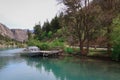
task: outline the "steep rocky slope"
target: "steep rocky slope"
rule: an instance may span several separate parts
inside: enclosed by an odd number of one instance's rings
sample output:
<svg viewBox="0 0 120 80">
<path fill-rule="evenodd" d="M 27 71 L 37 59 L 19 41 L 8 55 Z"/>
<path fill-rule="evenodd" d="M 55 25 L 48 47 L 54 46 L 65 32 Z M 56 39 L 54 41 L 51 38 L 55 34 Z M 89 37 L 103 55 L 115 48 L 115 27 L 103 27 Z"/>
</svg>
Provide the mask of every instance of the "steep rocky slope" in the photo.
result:
<svg viewBox="0 0 120 80">
<path fill-rule="evenodd" d="M 13 31 L 14 39 L 21 42 L 26 41 L 27 41 L 28 37 L 27 32 L 27 30 L 17 29 L 11 29 L 12 33 Z"/>
<path fill-rule="evenodd" d="M 3 37 L 8 37 L 8 38 L 16 40 L 22 42 L 23 41 L 27 41 L 28 37 L 27 32 L 27 30 L 17 29 L 10 29 L 4 25 L 0 23 L 0 35 L 5 36 Z"/>
<path fill-rule="evenodd" d="M 14 36 L 12 31 L 4 25 L 0 23 L 0 35 L 5 36 L 3 37 L 7 37 L 13 39 L 14 39 Z"/>
</svg>

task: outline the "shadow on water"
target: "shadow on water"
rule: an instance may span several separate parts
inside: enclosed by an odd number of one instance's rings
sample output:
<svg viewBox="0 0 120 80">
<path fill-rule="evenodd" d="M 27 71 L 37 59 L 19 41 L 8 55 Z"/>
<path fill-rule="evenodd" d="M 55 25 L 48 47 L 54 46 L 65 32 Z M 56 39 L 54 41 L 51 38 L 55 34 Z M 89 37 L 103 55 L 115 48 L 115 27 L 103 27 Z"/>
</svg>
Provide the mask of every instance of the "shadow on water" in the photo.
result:
<svg viewBox="0 0 120 80">
<path fill-rule="evenodd" d="M 73 58 L 69 58 L 71 57 L 63 59 L 61 59 L 63 60 L 57 59 L 39 58 L 35 59 L 37 58 L 26 58 L 25 60 L 27 61 L 27 65 L 36 67 L 37 69 L 41 71 L 42 67 L 44 67 L 46 72 L 51 72 L 55 75 L 57 79 L 62 80 L 119 80 L 120 78 L 120 64 L 119 64 L 112 62 L 105 62 L 101 61 L 87 60 L 83 61 L 79 60 L 73 60 Z"/>
</svg>

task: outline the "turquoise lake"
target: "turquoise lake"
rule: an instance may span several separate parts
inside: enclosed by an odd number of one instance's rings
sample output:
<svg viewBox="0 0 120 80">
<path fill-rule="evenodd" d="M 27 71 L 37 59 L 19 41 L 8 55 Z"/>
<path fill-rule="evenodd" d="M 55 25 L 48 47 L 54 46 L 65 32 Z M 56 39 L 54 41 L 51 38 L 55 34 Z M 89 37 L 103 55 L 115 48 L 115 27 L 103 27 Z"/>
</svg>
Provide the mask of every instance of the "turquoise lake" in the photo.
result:
<svg viewBox="0 0 120 80">
<path fill-rule="evenodd" d="M 77 59 L 72 57 L 58 58 L 23 58 L 19 56 L 18 56 L 17 52 L 18 53 L 23 49 L 11 49 L 7 50 L 0 50 L 0 80 L 120 80 L 120 63 L 118 62 L 106 61 L 100 60 L 88 59 L 80 58 L 82 59 Z"/>
</svg>

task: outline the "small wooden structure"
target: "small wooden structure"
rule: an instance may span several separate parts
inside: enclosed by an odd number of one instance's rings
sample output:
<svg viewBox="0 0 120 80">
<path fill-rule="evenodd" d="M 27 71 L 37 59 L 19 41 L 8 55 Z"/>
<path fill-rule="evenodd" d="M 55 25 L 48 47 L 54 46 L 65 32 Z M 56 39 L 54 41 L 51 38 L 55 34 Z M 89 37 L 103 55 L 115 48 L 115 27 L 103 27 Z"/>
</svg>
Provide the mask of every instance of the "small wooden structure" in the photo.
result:
<svg viewBox="0 0 120 80">
<path fill-rule="evenodd" d="M 61 55 L 62 51 L 58 50 L 59 51 L 55 50 L 57 51 L 53 50 L 55 51 L 41 51 L 29 52 L 23 52 L 19 54 L 22 56 L 26 56 L 35 57 L 39 57 L 40 56 L 44 57 L 57 56 Z"/>
<path fill-rule="evenodd" d="M 36 47 L 31 47 L 24 49 L 24 51 L 20 53 L 21 56 L 25 56 L 34 57 L 40 57 L 38 56 L 46 57 L 57 56 L 61 55 L 62 51 L 63 50 L 59 50 L 45 51 L 40 50 Z"/>
</svg>

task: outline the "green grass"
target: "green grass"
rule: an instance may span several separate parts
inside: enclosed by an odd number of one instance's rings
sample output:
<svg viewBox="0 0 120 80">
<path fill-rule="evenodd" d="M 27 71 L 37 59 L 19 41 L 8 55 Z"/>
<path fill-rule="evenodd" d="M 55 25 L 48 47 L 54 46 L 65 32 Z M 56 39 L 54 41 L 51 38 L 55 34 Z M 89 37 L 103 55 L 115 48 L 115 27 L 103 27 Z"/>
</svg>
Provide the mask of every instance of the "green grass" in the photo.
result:
<svg viewBox="0 0 120 80">
<path fill-rule="evenodd" d="M 65 53 L 69 53 L 70 54 L 74 53 L 74 52 L 73 48 L 68 47 L 67 46 L 64 50 Z"/>
<path fill-rule="evenodd" d="M 88 56 L 92 56 L 101 55 L 106 55 L 107 51 L 105 50 L 92 49 L 90 49 Z"/>
<path fill-rule="evenodd" d="M 81 52 L 80 51 L 80 49 L 78 48 L 66 47 L 64 47 L 64 52 L 69 54 L 73 54 Z"/>
</svg>

